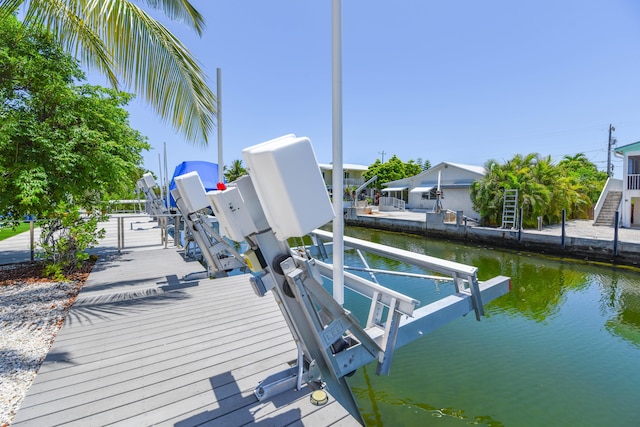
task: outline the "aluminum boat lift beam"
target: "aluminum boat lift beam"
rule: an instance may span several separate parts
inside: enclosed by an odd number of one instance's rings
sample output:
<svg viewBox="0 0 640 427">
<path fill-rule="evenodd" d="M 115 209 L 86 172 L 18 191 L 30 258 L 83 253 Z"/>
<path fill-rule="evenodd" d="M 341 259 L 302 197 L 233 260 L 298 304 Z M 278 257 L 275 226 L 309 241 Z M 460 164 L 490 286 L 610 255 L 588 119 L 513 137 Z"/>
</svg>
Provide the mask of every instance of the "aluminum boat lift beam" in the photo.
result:
<svg viewBox="0 0 640 427">
<path fill-rule="evenodd" d="M 312 233 L 315 238 L 325 239 L 331 236 L 316 229 L 331 221 L 335 216 L 309 140 L 287 135 L 243 150 L 243 155 L 250 173 L 229 184 L 227 190 L 206 192 L 211 207 L 219 221 L 221 233 L 232 240 L 248 242 L 249 248 L 243 255 L 253 275 L 250 281 L 256 294 L 263 296 L 269 293 L 275 297 L 299 350 L 297 366 L 268 377 L 258 384 L 254 393 L 260 399 L 267 399 L 288 388 L 300 388 L 304 382 L 313 388 L 326 388 L 336 400 L 364 425 L 363 419 L 346 379 L 358 368 L 377 360 L 379 374 L 388 374 L 395 349 L 416 339 L 437 327 L 474 311 L 478 320 L 484 313 L 483 304 L 509 292 L 510 278 L 501 276 L 480 283 L 476 277 L 477 268 L 352 239 L 344 238 L 350 247 L 358 247 L 449 275 L 457 287 L 455 294 L 418 309 L 419 301 L 353 274 L 344 272 L 345 285 L 356 292 L 369 296 L 372 301 L 365 328 L 323 288 L 323 276 L 331 277 L 331 266 L 312 258 L 305 249 L 292 249 L 286 240 Z"/>
<path fill-rule="evenodd" d="M 157 185 L 151 173 L 146 173 L 137 181 L 137 187 L 145 194 L 146 202 L 151 214 L 159 218 L 169 214 L 168 210 L 161 199 L 156 194 L 153 190 Z"/>
</svg>

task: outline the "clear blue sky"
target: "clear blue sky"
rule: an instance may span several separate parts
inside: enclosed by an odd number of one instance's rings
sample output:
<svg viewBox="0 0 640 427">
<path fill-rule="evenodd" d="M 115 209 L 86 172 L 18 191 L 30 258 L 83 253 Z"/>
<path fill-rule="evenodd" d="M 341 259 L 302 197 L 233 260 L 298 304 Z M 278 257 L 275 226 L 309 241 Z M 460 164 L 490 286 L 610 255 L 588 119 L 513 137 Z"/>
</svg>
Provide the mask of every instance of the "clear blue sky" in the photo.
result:
<svg viewBox="0 0 640 427">
<path fill-rule="evenodd" d="M 566 154 L 584 153 L 604 171 L 606 164 L 609 123 L 614 124 L 618 147 L 640 140 L 640 2 L 632 0 L 442 1 L 416 0 L 343 0 L 343 162 L 369 165 L 378 158 L 396 155 L 403 161 L 421 158 L 435 164 L 444 161 L 481 165 L 489 159 L 508 160 L 515 154 L 540 153 L 558 161 Z M 215 92 L 216 68 L 222 68 L 223 160 L 226 165 L 241 157 L 243 148 L 289 133 L 311 138 L 319 163 L 332 162 L 331 79 L 331 0 L 193 0 L 208 24 L 202 39 L 178 24 L 167 24 L 201 60 Z M 147 136 L 154 149 L 145 154 L 145 166 L 157 174 L 166 141 L 169 175 L 182 160 L 208 160 L 218 164 L 215 128 L 208 149 L 187 143 L 138 99 L 130 106 L 132 126 Z M 614 160 L 616 177 L 622 172 L 621 160 Z"/>
</svg>

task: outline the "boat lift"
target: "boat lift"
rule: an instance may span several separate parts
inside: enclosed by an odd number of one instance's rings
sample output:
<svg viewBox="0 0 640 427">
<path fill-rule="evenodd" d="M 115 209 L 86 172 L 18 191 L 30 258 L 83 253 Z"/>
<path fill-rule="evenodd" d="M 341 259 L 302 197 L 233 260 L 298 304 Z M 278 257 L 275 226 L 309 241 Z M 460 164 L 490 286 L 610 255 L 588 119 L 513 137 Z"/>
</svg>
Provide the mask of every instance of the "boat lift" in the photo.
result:
<svg viewBox="0 0 640 427">
<path fill-rule="evenodd" d="M 169 215 L 169 211 L 164 204 L 161 198 L 153 190 L 157 185 L 153 176 L 151 173 L 146 173 L 138 180 L 137 185 L 138 189 L 144 193 L 146 201 L 147 208 L 152 216 L 159 218 Z"/>
<path fill-rule="evenodd" d="M 246 263 L 233 244 L 225 240 L 216 230 L 214 226 L 215 218 L 208 213 L 210 209 L 205 189 L 197 172 L 190 172 L 176 177 L 175 178 L 176 187 L 170 192 L 176 202 L 176 205 L 182 216 L 186 230 L 186 240 L 193 240 L 200 250 L 201 260 L 206 268 L 206 276 L 211 277 L 224 277 L 229 272 L 235 269 L 246 269 Z M 179 234 L 179 229 L 173 231 Z"/>
<path fill-rule="evenodd" d="M 477 268 L 436 258 L 345 237 L 346 245 L 414 264 L 450 277 L 455 286 L 456 293 L 424 306 L 415 299 L 348 272 L 343 272 L 345 286 L 372 299 L 366 326 L 362 327 L 357 319 L 334 299 L 323 286 L 323 277 L 332 278 L 332 266 L 311 257 L 307 248 L 290 248 L 288 239 L 311 235 L 321 248 L 320 241 L 331 239 L 331 234 L 317 229 L 333 220 L 335 215 L 310 142 L 307 138 L 288 135 L 242 150 L 250 173 L 227 185 L 226 190 L 206 192 L 207 197 L 219 223 L 221 233 L 232 240 L 249 244 L 243 257 L 253 274 L 249 282 L 259 297 L 271 293 L 278 303 L 298 349 L 297 365 L 266 378 L 258 384 L 254 392 L 258 400 L 268 399 L 283 391 L 308 385 L 312 390 L 325 389 L 353 416 L 363 424 L 363 419 L 346 379 L 362 366 L 377 361 L 377 374 L 389 374 L 395 349 L 412 341 L 440 326 L 474 311 L 478 321 L 484 313 L 484 304 L 509 292 L 511 279 L 500 275 L 482 283 L 477 278 Z"/>
<path fill-rule="evenodd" d="M 207 213 L 210 209 L 206 196 L 206 191 L 199 176 L 195 171 L 174 178 L 177 186 L 171 192 L 183 220 L 185 231 L 184 238 L 185 253 L 189 256 L 200 260 L 206 266 L 206 276 L 211 277 L 221 277 L 226 276 L 227 272 L 237 268 L 246 270 L 246 264 L 241 256 L 234 247 L 217 233 L 214 226 L 215 218 Z M 153 190 L 156 183 L 151 173 L 145 173 L 137 183 L 138 187 L 145 195 L 149 207 L 150 213 L 161 221 L 167 221 L 167 227 L 172 228 L 175 239 L 180 239 L 181 224 L 174 224 L 174 219 L 162 201 Z M 192 249 L 192 244 L 196 246 Z"/>
</svg>

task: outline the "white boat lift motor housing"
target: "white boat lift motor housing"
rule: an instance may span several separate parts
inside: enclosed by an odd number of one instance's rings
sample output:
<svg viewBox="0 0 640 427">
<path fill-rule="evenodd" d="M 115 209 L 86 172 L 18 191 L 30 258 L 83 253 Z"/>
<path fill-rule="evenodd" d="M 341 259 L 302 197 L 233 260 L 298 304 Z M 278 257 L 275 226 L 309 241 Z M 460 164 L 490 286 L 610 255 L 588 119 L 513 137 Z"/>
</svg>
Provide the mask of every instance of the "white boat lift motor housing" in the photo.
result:
<svg viewBox="0 0 640 427">
<path fill-rule="evenodd" d="M 278 240 L 283 241 L 291 237 L 300 237 L 333 220 L 335 216 L 334 210 L 322 177 L 310 140 L 305 137 L 297 137 L 293 135 L 286 135 L 245 149 L 242 153 L 248 167 L 259 200 L 267 220 Z"/>
</svg>

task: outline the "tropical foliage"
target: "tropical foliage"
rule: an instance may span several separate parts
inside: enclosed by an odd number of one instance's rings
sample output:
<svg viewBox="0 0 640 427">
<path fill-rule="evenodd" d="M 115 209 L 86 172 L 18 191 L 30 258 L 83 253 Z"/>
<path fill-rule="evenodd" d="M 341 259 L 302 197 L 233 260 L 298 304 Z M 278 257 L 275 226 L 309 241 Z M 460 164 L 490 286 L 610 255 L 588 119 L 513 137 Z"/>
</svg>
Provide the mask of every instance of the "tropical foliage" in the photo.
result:
<svg viewBox="0 0 640 427">
<path fill-rule="evenodd" d="M 606 171 L 598 171 L 597 167 L 581 152 L 573 156 L 566 155 L 557 165 L 563 169 L 569 183 L 575 187 L 577 187 L 579 191 L 585 195 L 589 203 L 585 204 L 575 204 L 572 209 L 575 218 L 588 218 L 590 210 L 597 201 L 602 191 L 604 184 L 608 177 Z"/>
<path fill-rule="evenodd" d="M 423 169 L 422 165 L 412 160 L 406 163 L 402 162 L 395 154 L 387 162 L 383 163 L 378 159 L 369 166 L 367 171 L 363 175 L 365 182 L 375 176 L 379 178 L 371 185 L 378 189 L 382 188 L 383 184 L 419 174 Z"/>
<path fill-rule="evenodd" d="M 107 219 L 106 215 L 99 211 L 94 210 L 87 213 L 80 211 L 76 206 L 63 204 L 52 207 L 52 211 L 48 213 L 49 219 L 39 222 L 41 233 L 40 245 L 43 251 L 41 257 L 47 261 L 44 271 L 46 275 L 61 279 L 66 275 L 70 274 L 76 269 L 81 267 L 83 261 L 89 258 L 86 250 L 94 246 L 105 234 L 104 228 L 99 228 L 99 222 Z"/>
<path fill-rule="evenodd" d="M 139 175 L 138 167 L 142 162 L 142 151 L 150 148 L 143 136 L 129 126 L 127 111 L 123 108 L 131 99 L 131 94 L 91 85 L 77 85 L 84 77 L 75 60 L 67 54 L 44 32 L 34 31 L 22 26 L 13 16 L 0 21 L 0 114 L 3 123 L 0 129 L 0 186 L 3 190 L 0 196 L 0 212 L 10 212 L 17 216 L 38 215 L 60 202 L 70 200 L 81 206 L 92 206 L 107 194 L 117 196 L 129 193 Z"/>
<path fill-rule="evenodd" d="M 573 157 L 567 156 L 558 164 L 554 164 L 549 156 L 544 157 L 536 153 L 531 153 L 525 156 L 518 154 L 504 164 L 500 164 L 493 159 L 484 164 L 487 172 L 483 179 L 476 181 L 471 188 L 471 197 L 475 210 L 479 212 L 485 224 L 500 225 L 504 199 L 504 189 L 518 189 L 518 205 L 522 210 L 522 222 L 525 227 L 537 226 L 537 218 L 542 216 L 544 223 L 559 223 L 564 209 L 568 219 L 587 218 L 601 191 L 607 178 L 606 173 L 599 171 L 582 153 Z"/>
<path fill-rule="evenodd" d="M 248 174 L 247 170 L 245 169 L 241 160 L 235 159 L 237 160 L 233 160 L 230 167 L 224 166 L 224 175 L 227 182 L 231 182 L 244 175 Z"/>
<path fill-rule="evenodd" d="M 0 0 L 0 20 L 16 13 L 23 4 L 27 5 L 24 21 L 25 26 L 40 25 L 53 34 L 55 38 L 67 52 L 80 56 L 83 65 L 90 66 L 102 72 L 116 89 L 123 83 L 147 100 L 160 116 L 178 130 L 190 141 L 206 144 L 215 117 L 215 97 L 207 85 L 205 75 L 194 55 L 163 25 L 132 1 L 125 0 Z M 168 19 L 180 21 L 201 35 L 204 27 L 204 19 L 188 0 L 143 0 L 145 5 L 163 13 Z"/>
<path fill-rule="evenodd" d="M 58 243 L 50 246 L 57 249 L 66 248 L 73 250 L 84 247 L 92 238 L 84 233 L 95 235 L 96 230 L 89 230 L 98 223 L 87 216 L 77 216 L 80 209 L 101 212 L 103 200 L 130 195 L 139 176 L 143 150 L 150 148 L 144 137 L 128 125 L 128 113 L 124 108 L 131 98 L 130 94 L 96 86 L 78 84 L 84 77 L 75 59 L 66 53 L 46 32 L 23 26 L 13 15 L 0 20 L 0 155 L 0 213 L 17 220 L 28 214 L 47 222 L 58 222 L 69 228 L 69 240 L 58 240 L 63 232 L 58 228 L 51 235 Z M 43 231 L 48 227 L 43 222 Z M 68 258 L 59 255 L 59 260 Z"/>
</svg>

